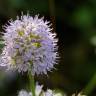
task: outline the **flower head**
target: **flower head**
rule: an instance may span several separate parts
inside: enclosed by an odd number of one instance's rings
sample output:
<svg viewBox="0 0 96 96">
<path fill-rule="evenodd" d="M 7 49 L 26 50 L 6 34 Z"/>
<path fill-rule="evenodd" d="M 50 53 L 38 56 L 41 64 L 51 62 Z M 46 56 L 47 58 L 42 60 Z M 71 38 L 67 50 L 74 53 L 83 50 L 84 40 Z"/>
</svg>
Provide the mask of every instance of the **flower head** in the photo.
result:
<svg viewBox="0 0 96 96">
<path fill-rule="evenodd" d="M 35 89 L 35 94 L 36 96 L 40 96 L 40 94 L 44 95 L 45 96 L 44 94 L 45 94 L 43 90 L 42 91 L 43 85 L 38 85 L 38 84 L 37 82 Z M 32 96 L 32 93 L 30 92 L 25 91 L 27 90 L 21 90 L 18 95 L 19 96 Z M 47 95 L 46 94 L 46 96 L 47 96 Z"/>
<path fill-rule="evenodd" d="M 66 95 L 59 92 L 55 92 L 52 90 L 48 89 L 45 91 L 41 88 L 43 88 L 43 85 L 40 85 L 36 84 L 35 95 L 38 96 L 66 96 Z M 21 90 L 18 95 L 19 96 L 33 96 L 31 92 L 27 92 L 26 90 Z"/>
<path fill-rule="evenodd" d="M 17 20 L 9 22 L 9 25 L 5 26 L 5 32 L 3 37 L 5 44 L 5 46 L 1 55 L 0 64 L 0 66 L 7 66 L 8 71 L 9 70 L 13 70 L 15 69 L 19 71 L 20 72 L 25 72 L 29 70 L 33 71 L 32 72 L 32 74 L 47 74 L 47 71 L 51 71 L 52 68 L 54 68 L 54 64 L 56 64 L 56 61 L 58 57 L 57 50 L 58 49 L 56 44 L 58 40 L 54 37 L 56 37 L 56 34 L 51 33 L 51 30 L 49 22 L 43 20 L 45 19 L 41 18 L 40 18 L 36 15 L 34 18 L 28 15 L 23 15 L 25 16 L 18 17 Z"/>
<path fill-rule="evenodd" d="M 19 96 L 32 96 L 32 93 L 30 92 L 28 93 L 27 91 L 23 90 L 21 90 L 18 95 Z"/>
</svg>

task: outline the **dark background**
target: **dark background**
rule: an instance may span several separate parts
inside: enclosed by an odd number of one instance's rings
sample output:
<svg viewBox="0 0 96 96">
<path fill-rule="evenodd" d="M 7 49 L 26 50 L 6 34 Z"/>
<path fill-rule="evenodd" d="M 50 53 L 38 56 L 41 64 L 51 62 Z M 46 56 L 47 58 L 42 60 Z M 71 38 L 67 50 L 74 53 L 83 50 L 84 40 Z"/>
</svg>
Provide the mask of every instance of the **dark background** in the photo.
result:
<svg viewBox="0 0 96 96">
<path fill-rule="evenodd" d="M 49 72 L 47 76 L 35 76 L 36 81 L 44 85 L 44 89 L 48 88 L 53 89 L 59 89 L 70 95 L 74 93 L 79 92 L 85 88 L 85 87 L 89 82 L 95 73 L 96 71 L 96 20 L 96 0 L 0 0 L 0 31 L 3 31 L 2 26 L 8 22 L 11 18 L 15 20 L 17 15 L 21 16 L 22 11 L 25 15 L 28 12 L 33 16 L 37 14 L 40 14 L 40 16 L 44 16 L 46 21 L 46 19 L 52 22 L 54 30 L 57 34 L 57 38 L 59 38 L 58 47 L 59 45 L 58 53 L 59 51 L 60 59 L 59 64 L 55 66 L 57 70 L 53 70 L 53 72 Z M 28 78 L 26 74 L 21 74 L 10 72 L 5 74 L 2 68 L 0 68 L 0 96 L 17 96 L 18 91 L 21 89 L 26 89 L 28 86 Z M 94 88 L 93 92 L 92 90 L 91 96 L 96 96 L 96 89 Z M 1 51 L 3 46 L 1 43 L 0 45 L 0 49 Z M 0 32 L 0 36 L 3 34 L 1 33 Z M 0 41 L 2 39 L 1 36 Z"/>
</svg>

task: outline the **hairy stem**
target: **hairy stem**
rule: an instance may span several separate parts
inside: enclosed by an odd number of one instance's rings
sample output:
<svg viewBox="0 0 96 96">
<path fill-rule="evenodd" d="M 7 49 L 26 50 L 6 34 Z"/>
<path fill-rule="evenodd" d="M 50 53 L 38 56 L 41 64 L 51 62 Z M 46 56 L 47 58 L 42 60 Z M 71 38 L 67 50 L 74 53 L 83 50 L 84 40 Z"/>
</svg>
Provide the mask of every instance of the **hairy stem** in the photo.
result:
<svg viewBox="0 0 96 96">
<path fill-rule="evenodd" d="M 32 96 L 36 96 L 35 93 L 35 87 L 34 76 L 32 75 L 30 71 L 28 73 L 29 79 L 29 83 L 30 89 L 32 93 Z"/>
</svg>

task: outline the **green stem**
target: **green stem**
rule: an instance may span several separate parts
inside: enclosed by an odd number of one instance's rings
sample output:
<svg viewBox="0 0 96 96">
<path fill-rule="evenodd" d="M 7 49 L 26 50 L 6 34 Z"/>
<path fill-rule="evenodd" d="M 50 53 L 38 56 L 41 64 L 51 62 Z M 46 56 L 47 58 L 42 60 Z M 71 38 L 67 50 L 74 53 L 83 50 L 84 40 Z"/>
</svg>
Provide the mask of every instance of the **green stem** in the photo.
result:
<svg viewBox="0 0 96 96">
<path fill-rule="evenodd" d="M 88 84 L 83 91 L 84 94 L 89 95 L 93 90 L 96 86 L 96 72 L 93 77 Z"/>
<path fill-rule="evenodd" d="M 29 83 L 30 89 L 32 93 L 32 96 L 36 96 L 35 93 L 35 87 L 34 76 L 32 75 L 30 71 L 28 73 L 29 79 Z"/>
</svg>

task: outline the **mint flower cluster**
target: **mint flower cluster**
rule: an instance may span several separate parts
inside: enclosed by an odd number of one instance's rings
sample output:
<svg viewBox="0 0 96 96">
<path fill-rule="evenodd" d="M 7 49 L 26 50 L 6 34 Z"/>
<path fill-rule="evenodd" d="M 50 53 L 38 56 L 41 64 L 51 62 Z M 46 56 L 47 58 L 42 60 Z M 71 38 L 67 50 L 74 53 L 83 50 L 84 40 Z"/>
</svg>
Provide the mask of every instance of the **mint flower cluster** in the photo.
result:
<svg viewBox="0 0 96 96">
<path fill-rule="evenodd" d="M 63 93 L 53 91 L 49 89 L 48 88 L 45 92 L 42 88 L 43 88 L 43 85 L 40 85 L 36 84 L 36 87 L 35 92 L 36 96 L 66 96 L 66 94 L 61 94 Z M 19 90 L 18 96 L 33 96 L 31 92 L 27 92 L 26 90 L 21 90 L 20 92 Z"/>
<path fill-rule="evenodd" d="M 58 56 L 57 49 L 58 49 L 57 44 L 56 34 L 51 32 L 53 30 L 49 27 L 51 26 L 48 21 L 44 21 L 44 18 L 40 18 L 36 15 L 35 17 L 30 16 L 27 14 L 28 15 L 24 15 L 19 18 L 18 16 L 17 19 L 18 20 L 12 21 L 14 20 L 10 20 L 8 25 L 6 26 L 5 27 L 5 32 L 3 37 L 5 45 L 5 46 L 1 55 L 0 64 L 0 66 L 6 66 L 8 70 L 19 70 L 17 71 L 22 72 L 31 71 L 33 75 L 35 74 L 39 75 L 40 74 L 47 74 L 47 71 L 51 71 L 52 68 L 54 68 L 54 64 L 56 64 Z"/>
<path fill-rule="evenodd" d="M 0 56 L 0 66 L 3 67 L 7 68 L 7 70 L 9 70 L 21 72 L 28 72 L 30 86 L 30 91 L 22 90 L 18 92 L 18 96 L 66 96 L 68 95 L 61 93 L 63 92 L 56 92 L 53 90 L 48 89 L 45 91 L 44 92 L 43 87 L 41 84 L 41 86 L 37 84 L 38 85 L 35 85 L 34 78 L 35 75 L 43 74 L 47 74 L 47 72 L 52 70 L 53 69 L 55 64 L 57 64 L 58 58 L 59 58 L 57 50 L 58 50 L 58 46 L 57 45 L 58 39 L 56 39 L 56 34 L 54 33 L 52 33 L 52 28 L 50 28 L 51 26 L 48 21 L 44 21 L 44 17 L 40 18 L 39 17 L 37 14 L 35 17 L 33 17 L 28 14 L 26 15 L 22 15 L 21 17 L 17 17 L 17 20 L 13 21 L 14 20 L 10 20 L 9 22 L 10 23 L 5 26 L 4 27 L 5 32 L 3 37 L 5 46 L 4 47 Z M 83 95 L 79 94 L 76 96 L 85 96 L 87 95 Z M 71 95 L 74 96 L 75 96 L 75 94 Z"/>
</svg>

